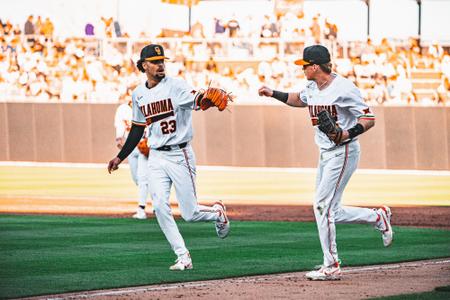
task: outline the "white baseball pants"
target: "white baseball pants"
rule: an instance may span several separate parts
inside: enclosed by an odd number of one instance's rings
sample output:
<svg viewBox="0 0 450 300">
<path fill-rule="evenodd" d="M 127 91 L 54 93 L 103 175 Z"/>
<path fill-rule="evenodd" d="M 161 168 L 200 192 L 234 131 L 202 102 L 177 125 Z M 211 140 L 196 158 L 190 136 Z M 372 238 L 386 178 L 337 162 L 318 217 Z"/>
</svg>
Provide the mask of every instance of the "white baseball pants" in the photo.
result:
<svg viewBox="0 0 450 300">
<path fill-rule="evenodd" d="M 149 179 L 147 175 L 148 171 L 148 161 L 147 157 L 140 152 L 137 147 L 133 151 L 128 157 L 128 160 L 132 177 L 133 180 L 138 187 L 138 205 L 146 206 L 147 202 L 148 193 L 149 193 L 148 181 Z"/>
<path fill-rule="evenodd" d="M 330 266 L 338 262 L 338 257 L 336 241 L 336 232 L 335 223 L 366 223 L 376 225 L 378 214 L 372 209 L 355 207 L 341 206 L 341 201 L 342 195 L 347 184 L 358 165 L 360 154 L 360 146 L 358 141 L 354 141 L 346 145 L 338 147 L 332 150 L 321 150 L 320 155 L 316 183 L 316 190 L 314 210 L 322 249 L 324 256 L 324 266 Z"/>
<path fill-rule="evenodd" d="M 198 205 L 197 201 L 195 184 L 196 172 L 196 167 L 195 156 L 191 146 L 189 145 L 183 149 L 167 151 L 160 151 L 151 149 L 148 162 L 148 169 L 149 183 L 153 204 L 155 214 L 160 227 L 167 239 L 176 255 L 180 256 L 184 254 L 188 251 L 174 219 L 172 213 L 169 201 L 170 191 L 172 184 L 175 186 L 176 196 L 181 214 L 182 218 L 188 222 L 207 221 L 217 221 L 220 215 L 211 207 Z"/>
</svg>

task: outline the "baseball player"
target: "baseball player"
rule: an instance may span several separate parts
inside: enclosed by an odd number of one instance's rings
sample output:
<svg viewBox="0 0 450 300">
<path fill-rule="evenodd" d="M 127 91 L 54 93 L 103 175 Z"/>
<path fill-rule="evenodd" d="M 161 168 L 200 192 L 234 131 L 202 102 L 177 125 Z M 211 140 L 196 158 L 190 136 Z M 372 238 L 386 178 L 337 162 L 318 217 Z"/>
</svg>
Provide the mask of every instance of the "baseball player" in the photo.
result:
<svg viewBox="0 0 450 300">
<path fill-rule="evenodd" d="M 226 214 L 226 209 L 222 202 L 216 202 L 212 207 L 199 205 L 197 201 L 195 181 L 196 173 L 196 165 L 194 153 L 190 143 L 193 137 L 192 116 L 192 111 L 200 107 L 204 110 L 215 105 L 222 111 L 226 106 L 219 106 L 221 100 L 226 99 L 226 92 L 216 89 L 198 92 L 194 90 L 183 80 L 166 77 L 165 72 L 165 58 L 163 46 L 152 44 L 144 47 L 141 52 L 137 66 L 140 71 L 146 74 L 148 80 L 136 88 L 132 95 L 132 125 L 127 139 L 123 147 L 116 157 L 109 162 L 108 168 L 109 172 L 116 170 L 121 162 L 131 153 L 141 138 L 147 125 L 150 150 L 148 162 L 148 170 L 149 184 L 155 214 L 160 227 L 171 246 L 177 257 L 175 264 L 171 266 L 170 270 L 184 270 L 193 268 L 192 260 L 173 217 L 169 201 L 170 190 L 173 183 L 175 187 L 176 195 L 182 218 L 187 221 L 193 222 L 202 221 L 214 221 L 217 234 L 221 239 L 227 237 L 230 229 L 230 223 Z"/>
<path fill-rule="evenodd" d="M 148 194 L 147 161 L 147 157 L 139 151 L 137 146 L 128 157 L 129 164 L 132 178 L 134 182 L 138 187 L 138 207 L 136 212 L 132 217 L 136 219 L 146 219 L 147 217 L 145 210 Z M 118 106 L 115 114 L 114 123 L 116 131 L 116 143 L 118 148 L 121 150 L 131 128 L 132 111 L 131 104 L 131 100 Z"/>
<path fill-rule="evenodd" d="M 273 90 L 263 85 L 259 90 L 259 96 L 272 97 L 290 106 L 308 108 L 312 124 L 315 129 L 315 140 L 320 152 L 316 182 L 316 192 L 314 202 L 314 211 L 318 229 L 323 256 L 323 264 L 319 270 L 315 270 L 307 273 L 306 277 L 311 280 L 337 280 L 341 278 L 340 262 L 337 251 L 335 223 L 366 223 L 374 225 L 381 232 L 384 246 L 390 246 L 393 239 L 393 231 L 390 223 L 392 214 L 389 208 L 385 206 L 379 209 L 372 209 L 355 207 L 341 206 L 341 199 L 344 189 L 357 166 L 360 155 L 360 145 L 357 137 L 374 126 L 375 118 L 370 109 L 364 102 L 358 89 L 351 81 L 332 72 L 329 51 L 324 46 L 314 45 L 304 49 L 303 58 L 295 61 L 296 65 L 302 66 L 306 77 L 309 81 L 305 89 L 298 93 L 287 93 Z"/>
</svg>

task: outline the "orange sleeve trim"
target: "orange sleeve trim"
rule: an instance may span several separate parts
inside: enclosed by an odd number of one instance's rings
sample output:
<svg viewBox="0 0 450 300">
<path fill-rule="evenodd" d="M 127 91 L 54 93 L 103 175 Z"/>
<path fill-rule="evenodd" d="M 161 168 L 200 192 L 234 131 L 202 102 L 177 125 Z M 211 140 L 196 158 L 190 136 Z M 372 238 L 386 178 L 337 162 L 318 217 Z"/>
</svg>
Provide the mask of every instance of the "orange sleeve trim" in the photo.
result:
<svg viewBox="0 0 450 300">
<path fill-rule="evenodd" d="M 132 120 L 132 124 L 139 126 L 141 126 L 145 127 L 147 125 L 144 123 L 140 123 L 133 121 Z"/>
</svg>

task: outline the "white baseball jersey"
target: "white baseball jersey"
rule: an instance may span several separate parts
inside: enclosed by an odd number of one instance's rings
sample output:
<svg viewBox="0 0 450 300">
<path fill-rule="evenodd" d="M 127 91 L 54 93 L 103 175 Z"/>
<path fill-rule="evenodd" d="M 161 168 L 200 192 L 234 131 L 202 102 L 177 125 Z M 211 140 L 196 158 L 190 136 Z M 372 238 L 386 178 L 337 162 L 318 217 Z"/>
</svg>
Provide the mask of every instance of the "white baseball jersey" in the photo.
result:
<svg viewBox="0 0 450 300">
<path fill-rule="evenodd" d="M 166 77 L 157 85 L 149 90 L 145 83 L 138 86 L 133 92 L 132 97 L 133 103 L 132 107 L 133 113 L 132 122 L 137 125 L 148 125 L 148 130 L 149 144 L 150 148 L 155 149 L 167 145 L 176 145 L 191 141 L 193 136 L 192 117 L 192 110 L 196 108 L 195 103 L 197 92 L 184 81 L 179 79 Z"/>
<path fill-rule="evenodd" d="M 336 146 L 317 126 L 317 115 L 320 111 L 325 109 L 329 111 L 332 116 L 337 120 L 337 124 L 345 131 L 356 125 L 358 119 L 373 119 L 375 118 L 369 107 L 365 103 L 358 88 L 349 80 L 337 74 L 333 73 L 334 79 L 327 88 L 323 90 L 319 90 L 317 84 L 313 81 L 309 82 L 304 90 L 300 91 L 300 97 L 301 101 L 308 105 L 312 125 L 315 126 L 315 141 L 320 149 L 330 149 Z"/>
<path fill-rule="evenodd" d="M 117 109 L 115 115 L 114 121 L 114 125 L 116 129 L 116 138 L 124 138 L 126 139 L 131 128 L 132 112 L 132 108 L 126 103 L 122 103 Z"/>
</svg>

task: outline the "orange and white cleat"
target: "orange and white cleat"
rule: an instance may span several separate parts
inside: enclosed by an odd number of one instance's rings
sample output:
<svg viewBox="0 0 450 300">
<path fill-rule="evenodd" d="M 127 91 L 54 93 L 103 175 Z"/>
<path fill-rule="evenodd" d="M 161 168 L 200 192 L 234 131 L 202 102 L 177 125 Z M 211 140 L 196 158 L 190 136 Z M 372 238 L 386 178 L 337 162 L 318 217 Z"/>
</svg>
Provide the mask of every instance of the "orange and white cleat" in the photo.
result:
<svg viewBox="0 0 450 300">
<path fill-rule="evenodd" d="M 230 223 L 226 213 L 226 208 L 222 201 L 218 202 L 216 202 L 213 206 L 213 207 L 219 214 L 219 219 L 215 222 L 216 232 L 219 238 L 223 239 L 227 237 L 229 233 L 230 229 Z"/>
<path fill-rule="evenodd" d="M 186 253 L 178 257 L 174 265 L 170 266 L 170 268 L 169 269 L 173 271 L 182 271 L 186 270 L 193 269 L 192 259 L 191 258 L 189 252 Z"/>
<path fill-rule="evenodd" d="M 305 277 L 309 280 L 318 281 L 325 281 L 340 280 L 341 278 L 341 271 L 339 263 L 337 263 L 331 266 L 323 266 L 318 270 L 314 270 L 307 273 L 306 273 Z"/>
<path fill-rule="evenodd" d="M 390 208 L 386 206 L 384 206 L 377 210 L 377 212 L 379 215 L 379 220 L 375 226 L 381 233 L 384 246 L 388 247 L 392 244 L 394 235 L 391 224 L 391 220 L 392 214 Z"/>
</svg>

